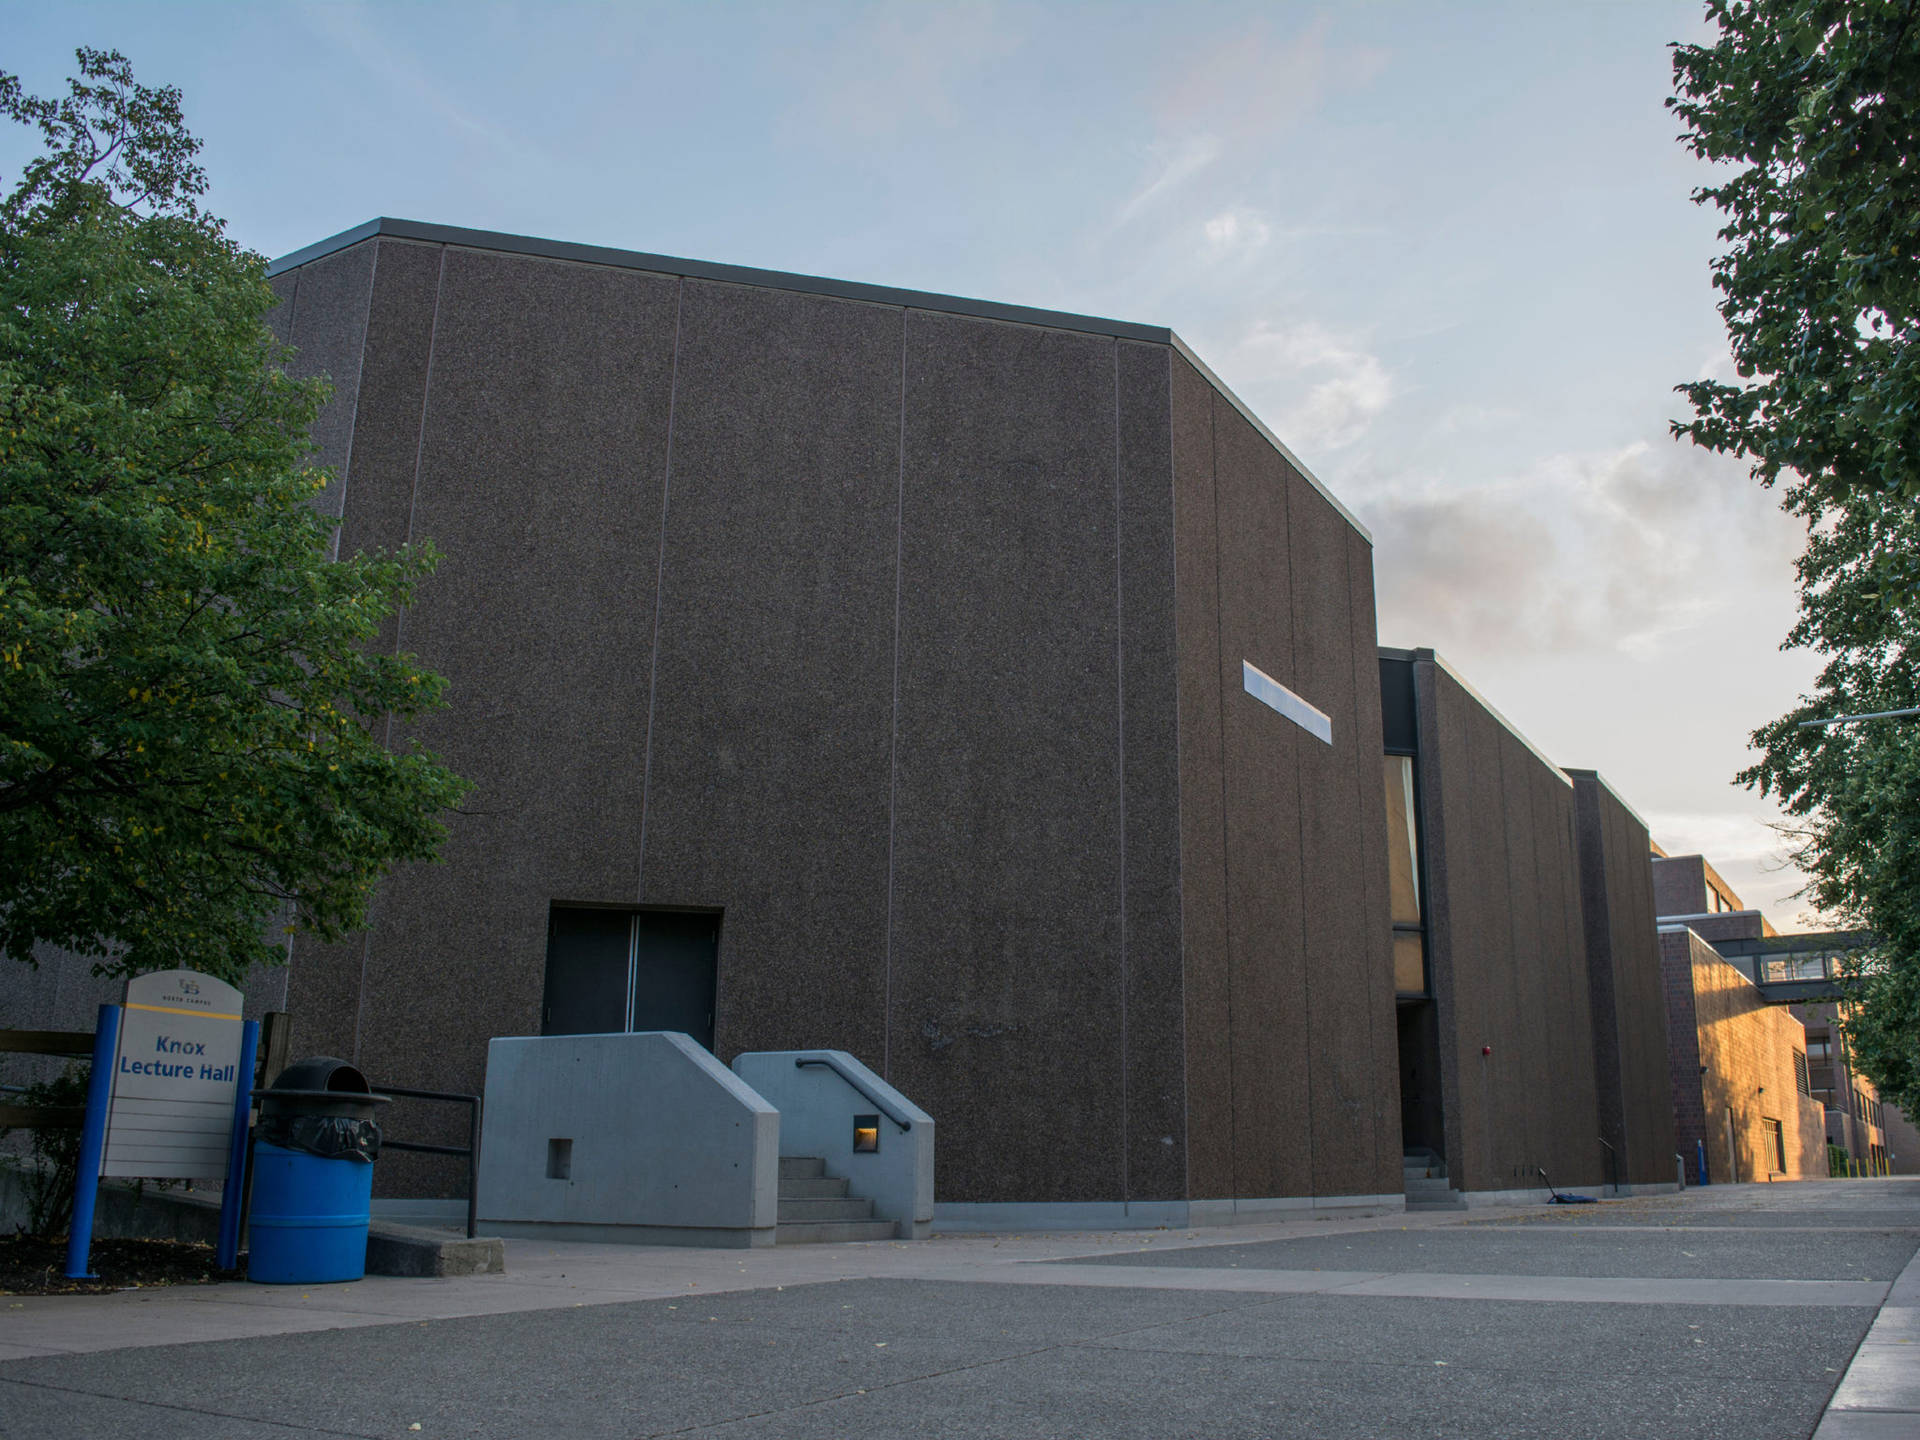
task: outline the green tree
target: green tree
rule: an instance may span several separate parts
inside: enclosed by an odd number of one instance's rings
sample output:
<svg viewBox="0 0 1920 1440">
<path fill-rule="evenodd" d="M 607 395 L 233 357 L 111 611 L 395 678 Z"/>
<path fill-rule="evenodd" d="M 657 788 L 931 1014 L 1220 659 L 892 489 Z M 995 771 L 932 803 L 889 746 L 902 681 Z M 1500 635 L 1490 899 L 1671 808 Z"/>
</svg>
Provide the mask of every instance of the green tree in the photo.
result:
<svg viewBox="0 0 1920 1440">
<path fill-rule="evenodd" d="M 1810 899 L 1841 920 L 1874 930 L 1882 943 L 1856 967 L 1847 1030 L 1863 1069 L 1887 1097 L 1920 1114 L 1920 729 L 1899 721 L 1804 729 L 1801 720 L 1920 705 L 1920 523 L 1920 352 L 1920 0 L 1708 0 L 1707 16 L 1720 30 L 1715 44 L 1675 47 L 1673 109 L 1685 125 L 1682 140 L 1699 156 L 1729 168 L 1694 198 L 1723 212 L 1726 250 L 1712 265 L 1737 379 L 1683 384 L 1696 418 L 1674 429 L 1707 448 L 1744 457 L 1763 486 L 1781 485 L 1783 506 L 1809 523 L 1810 542 L 1799 563 L 1800 613 L 1787 642 L 1827 657 L 1812 695 L 1752 737 L 1762 758 L 1739 779 L 1777 797 L 1792 821 Z"/>
<path fill-rule="evenodd" d="M 310 465 L 309 428 L 327 393 L 323 383 L 290 379 L 263 319 L 276 303 L 260 257 L 234 244 L 197 203 L 206 188 L 176 90 L 140 87 L 120 54 L 82 50 L 68 96 L 41 100 L 0 74 L 0 113 L 37 129 L 43 145 L 0 206 L 0 951 L 31 964 L 37 942 L 94 956 L 96 973 L 125 974 L 182 965 L 236 980 L 249 965 L 284 958 L 283 930 L 336 939 L 362 923 L 374 883 L 395 862 L 433 857 L 464 784 L 414 743 L 382 744 L 390 727 L 443 703 L 444 680 L 377 643 L 384 622 L 435 564 L 429 547 L 327 562 L 334 526 L 312 504 L 328 476 Z"/>
</svg>

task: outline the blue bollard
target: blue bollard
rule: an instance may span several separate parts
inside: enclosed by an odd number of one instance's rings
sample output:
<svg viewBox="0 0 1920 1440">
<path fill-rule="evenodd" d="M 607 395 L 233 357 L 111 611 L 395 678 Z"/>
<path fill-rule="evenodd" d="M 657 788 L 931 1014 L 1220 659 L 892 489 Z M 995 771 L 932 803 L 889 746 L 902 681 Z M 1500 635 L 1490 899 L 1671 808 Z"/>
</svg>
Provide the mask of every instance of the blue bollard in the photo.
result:
<svg viewBox="0 0 1920 1440">
<path fill-rule="evenodd" d="M 323 1157 L 256 1141 L 253 1170 L 248 1275 L 250 1281 L 274 1284 L 311 1284 L 358 1280 L 364 1276 L 374 1166 L 361 1160 Z"/>
</svg>

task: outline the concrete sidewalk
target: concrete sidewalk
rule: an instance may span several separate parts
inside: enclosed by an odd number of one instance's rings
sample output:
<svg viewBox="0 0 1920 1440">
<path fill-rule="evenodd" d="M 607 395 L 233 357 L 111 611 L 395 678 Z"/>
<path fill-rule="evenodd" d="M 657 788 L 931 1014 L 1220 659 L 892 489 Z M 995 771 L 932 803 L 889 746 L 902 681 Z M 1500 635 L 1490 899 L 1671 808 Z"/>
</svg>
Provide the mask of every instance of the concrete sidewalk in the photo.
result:
<svg viewBox="0 0 1920 1440">
<path fill-rule="evenodd" d="M 1730 1187 L 1567 1210 L 1474 1211 L 1196 1231 L 944 1238 L 923 1242 L 723 1252 L 510 1242 L 506 1275 L 285 1289 L 240 1285 L 0 1302 L 0 1434 L 51 1440 L 167 1425 L 201 1435 L 526 1435 L 561 1430 L 579 1440 L 689 1433 L 723 1436 L 1489 1436 L 1680 1435 L 1756 1440 L 1920 1435 L 1915 1315 L 1920 1314 L 1920 1180 Z"/>
</svg>

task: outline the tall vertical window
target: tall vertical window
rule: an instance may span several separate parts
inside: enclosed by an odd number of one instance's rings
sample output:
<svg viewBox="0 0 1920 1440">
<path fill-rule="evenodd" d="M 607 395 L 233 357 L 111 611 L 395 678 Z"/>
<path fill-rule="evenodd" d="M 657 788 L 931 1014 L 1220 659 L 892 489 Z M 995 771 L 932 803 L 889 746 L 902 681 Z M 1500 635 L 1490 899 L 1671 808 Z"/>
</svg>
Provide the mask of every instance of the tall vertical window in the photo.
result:
<svg viewBox="0 0 1920 1440">
<path fill-rule="evenodd" d="M 1395 989 L 1400 994 L 1422 995 L 1427 993 L 1423 910 L 1421 893 L 1413 765 L 1412 756 L 1388 755 L 1384 757 L 1384 790 L 1388 826 L 1390 911 L 1393 929 Z"/>
</svg>

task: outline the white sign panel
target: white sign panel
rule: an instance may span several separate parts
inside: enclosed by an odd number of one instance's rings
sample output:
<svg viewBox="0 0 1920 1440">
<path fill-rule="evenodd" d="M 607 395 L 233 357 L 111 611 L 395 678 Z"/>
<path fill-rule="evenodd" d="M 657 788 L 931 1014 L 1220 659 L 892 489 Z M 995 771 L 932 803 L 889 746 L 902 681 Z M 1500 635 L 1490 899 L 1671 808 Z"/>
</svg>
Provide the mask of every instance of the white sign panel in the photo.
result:
<svg viewBox="0 0 1920 1440">
<path fill-rule="evenodd" d="M 212 977 L 185 970 L 142 975 L 128 981 L 123 1007 L 101 1175 L 158 1178 L 223 1178 L 226 1174 L 243 1032 L 241 991 Z"/>
</svg>

